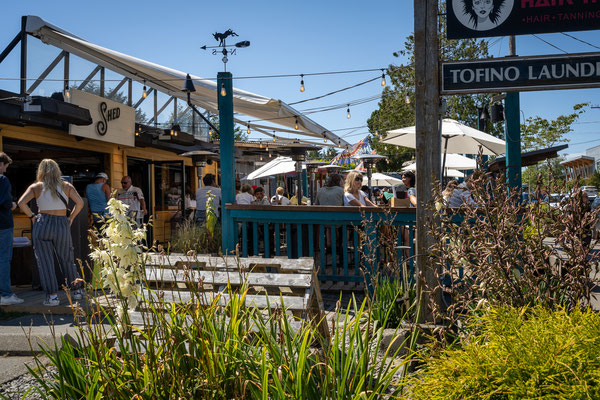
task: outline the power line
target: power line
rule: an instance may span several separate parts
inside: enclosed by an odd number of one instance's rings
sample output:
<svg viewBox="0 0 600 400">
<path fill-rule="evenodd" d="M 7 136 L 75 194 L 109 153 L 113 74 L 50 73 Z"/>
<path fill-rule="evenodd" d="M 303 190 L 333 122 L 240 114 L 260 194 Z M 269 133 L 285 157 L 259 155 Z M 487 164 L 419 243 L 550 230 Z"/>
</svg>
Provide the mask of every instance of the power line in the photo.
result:
<svg viewBox="0 0 600 400">
<path fill-rule="evenodd" d="M 549 42 L 534 34 L 532 35 L 541 41 L 558 50 L 563 52 L 564 53 L 569 54 L 568 52 Z"/>
<path fill-rule="evenodd" d="M 373 82 L 374 81 L 380 79 L 380 77 L 376 77 L 366 81 L 347 87 L 334 91 L 315 97 L 295 102 L 289 103 L 287 104 L 292 105 L 294 105 L 304 103 L 310 101 L 321 99 L 325 97 L 345 91 L 354 88 L 358 87 L 367 83 Z"/>
<path fill-rule="evenodd" d="M 597 46 L 588 42 L 584 40 L 571 35 L 563 32 L 559 32 L 563 35 L 571 38 L 575 40 L 588 45 L 594 48 L 599 49 L 600 49 L 600 46 Z"/>
</svg>

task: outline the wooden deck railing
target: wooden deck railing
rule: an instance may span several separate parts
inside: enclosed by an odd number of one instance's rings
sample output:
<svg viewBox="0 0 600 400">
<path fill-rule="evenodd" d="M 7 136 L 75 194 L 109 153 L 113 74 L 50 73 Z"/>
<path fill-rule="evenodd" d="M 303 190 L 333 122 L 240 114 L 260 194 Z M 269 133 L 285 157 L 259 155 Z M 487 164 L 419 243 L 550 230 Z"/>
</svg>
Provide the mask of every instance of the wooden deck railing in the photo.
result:
<svg viewBox="0 0 600 400">
<path fill-rule="evenodd" d="M 226 204 L 227 212 L 234 222 L 233 226 L 235 244 L 239 246 L 241 256 L 253 255 L 266 257 L 283 256 L 290 258 L 313 257 L 319 269 L 319 280 L 350 282 L 359 282 L 364 280 L 363 272 L 369 274 L 375 273 L 387 257 L 382 246 L 383 242 L 393 246 L 397 263 L 408 262 L 409 271 L 413 271 L 415 212 L 415 208 L 393 208 L 387 213 L 385 208 L 375 207 L 297 206 L 259 206 Z M 396 237 L 391 240 L 383 240 L 384 235 L 389 235 L 393 230 Z M 391 230 L 385 226 L 391 226 L 399 228 Z"/>
</svg>

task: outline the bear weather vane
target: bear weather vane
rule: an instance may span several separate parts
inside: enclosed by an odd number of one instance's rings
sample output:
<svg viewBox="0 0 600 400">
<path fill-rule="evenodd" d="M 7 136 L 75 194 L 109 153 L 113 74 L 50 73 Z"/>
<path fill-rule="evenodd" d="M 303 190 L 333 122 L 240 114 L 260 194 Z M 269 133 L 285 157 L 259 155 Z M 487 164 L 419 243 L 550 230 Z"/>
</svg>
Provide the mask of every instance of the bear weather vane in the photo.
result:
<svg viewBox="0 0 600 400">
<path fill-rule="evenodd" d="M 236 37 L 239 35 L 232 30 L 233 29 L 229 29 L 222 33 L 216 32 L 213 35 L 214 39 L 220 43 L 215 46 L 209 46 L 205 45 L 200 48 L 204 50 L 212 49 L 212 54 L 216 55 L 220 53 L 223 55 L 222 60 L 224 67 L 224 71 L 226 71 L 226 65 L 228 61 L 228 55 L 236 55 L 237 48 L 243 48 L 251 46 L 249 41 L 241 41 L 231 45 L 226 45 L 226 39 L 231 36 L 232 37 Z M 218 51 L 219 47 L 222 51 Z"/>
</svg>

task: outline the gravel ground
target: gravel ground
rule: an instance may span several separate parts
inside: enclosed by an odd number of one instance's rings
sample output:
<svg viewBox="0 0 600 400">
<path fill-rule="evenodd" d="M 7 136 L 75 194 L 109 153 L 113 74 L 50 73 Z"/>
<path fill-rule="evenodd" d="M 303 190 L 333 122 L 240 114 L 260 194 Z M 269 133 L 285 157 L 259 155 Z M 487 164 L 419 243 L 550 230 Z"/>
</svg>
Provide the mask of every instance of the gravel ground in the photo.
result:
<svg viewBox="0 0 600 400">
<path fill-rule="evenodd" d="M 0 387 L 0 396 L 4 396 L 9 399 L 16 399 L 39 400 L 43 398 L 32 388 L 37 386 L 36 380 L 28 373 L 7 382 Z M 45 377 L 49 377 L 49 375 L 45 373 Z"/>
</svg>

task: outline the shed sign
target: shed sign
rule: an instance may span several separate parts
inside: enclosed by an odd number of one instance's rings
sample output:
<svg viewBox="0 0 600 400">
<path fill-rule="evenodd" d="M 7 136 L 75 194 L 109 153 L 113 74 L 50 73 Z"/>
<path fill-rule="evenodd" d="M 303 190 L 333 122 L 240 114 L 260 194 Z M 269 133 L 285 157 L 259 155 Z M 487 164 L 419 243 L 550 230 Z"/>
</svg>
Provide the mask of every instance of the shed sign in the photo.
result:
<svg viewBox="0 0 600 400">
<path fill-rule="evenodd" d="M 135 147 L 135 109 L 126 105 L 86 92 L 79 90 L 71 89 L 71 103 L 88 109 L 93 120 L 93 124 L 88 126 L 76 126 L 71 123 L 69 133 L 72 135 Z"/>
<path fill-rule="evenodd" d="M 450 62 L 442 64 L 442 84 L 441 93 L 445 95 L 450 94 L 506 91 L 524 91 L 566 89 L 582 87 L 600 87 L 600 53 L 582 53 L 578 54 L 534 57 L 513 57 L 502 59 L 491 59 L 460 62 Z"/>
<path fill-rule="evenodd" d="M 589 30 L 600 29 L 600 0 L 446 0 L 447 14 L 447 38 L 453 39 L 545 33 Z"/>
</svg>

